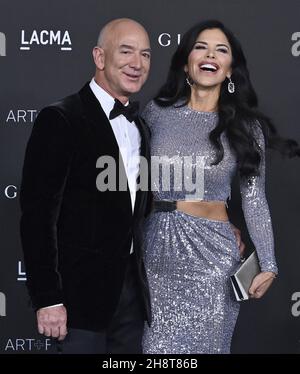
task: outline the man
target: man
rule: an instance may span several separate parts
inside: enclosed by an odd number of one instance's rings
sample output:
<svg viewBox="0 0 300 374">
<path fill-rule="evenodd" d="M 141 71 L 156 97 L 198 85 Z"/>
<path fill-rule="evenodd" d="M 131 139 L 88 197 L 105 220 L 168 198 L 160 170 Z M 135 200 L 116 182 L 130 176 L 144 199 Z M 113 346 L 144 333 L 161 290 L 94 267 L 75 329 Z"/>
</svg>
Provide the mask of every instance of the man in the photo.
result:
<svg viewBox="0 0 300 374">
<path fill-rule="evenodd" d="M 96 69 L 95 77 L 76 94 L 43 109 L 36 120 L 26 151 L 21 190 L 21 235 L 27 275 L 27 283 L 33 304 L 37 312 L 38 329 L 40 333 L 60 340 L 62 353 L 140 353 L 144 319 L 150 321 L 149 295 L 141 253 L 141 225 L 149 200 L 148 192 L 136 191 L 136 182 L 139 171 L 138 155 L 149 157 L 147 130 L 135 114 L 135 107 L 125 108 L 131 95 L 139 91 L 145 82 L 149 73 L 151 56 L 149 39 L 144 27 L 131 19 L 117 19 L 107 24 L 100 32 L 98 43 L 93 52 Z M 96 168 L 97 160 L 102 157 L 110 156 L 116 161 L 116 170 L 122 170 L 127 177 L 128 189 L 123 189 L 100 191 L 96 178 L 102 170 Z"/>
</svg>

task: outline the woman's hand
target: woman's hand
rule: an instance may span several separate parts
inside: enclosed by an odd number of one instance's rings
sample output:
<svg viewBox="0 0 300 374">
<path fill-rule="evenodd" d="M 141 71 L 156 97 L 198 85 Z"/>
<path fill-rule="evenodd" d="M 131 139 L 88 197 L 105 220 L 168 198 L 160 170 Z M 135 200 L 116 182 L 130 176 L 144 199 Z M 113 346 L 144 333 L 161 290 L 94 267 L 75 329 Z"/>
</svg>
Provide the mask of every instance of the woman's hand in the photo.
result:
<svg viewBox="0 0 300 374">
<path fill-rule="evenodd" d="M 264 272 L 259 273 L 253 280 L 249 289 L 249 293 L 251 298 L 256 298 L 256 299 L 260 298 L 264 295 L 271 285 L 273 281 L 276 276 L 275 273 L 271 272 L 264 271 Z"/>
</svg>

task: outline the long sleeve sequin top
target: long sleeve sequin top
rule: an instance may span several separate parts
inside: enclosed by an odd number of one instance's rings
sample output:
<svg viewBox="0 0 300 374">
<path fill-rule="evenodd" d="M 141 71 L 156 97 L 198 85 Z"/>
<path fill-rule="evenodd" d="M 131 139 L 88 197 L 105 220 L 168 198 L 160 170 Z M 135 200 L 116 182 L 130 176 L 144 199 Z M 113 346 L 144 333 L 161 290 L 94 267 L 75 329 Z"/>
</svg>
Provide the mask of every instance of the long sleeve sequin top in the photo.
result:
<svg viewBox="0 0 300 374">
<path fill-rule="evenodd" d="M 221 139 L 224 149 L 224 157 L 218 165 L 210 165 L 215 159 L 215 150 L 209 139 L 209 134 L 217 124 L 218 116 L 217 112 L 199 112 L 184 106 L 175 105 L 167 107 L 160 107 L 152 101 L 146 107 L 142 115 L 151 130 L 151 178 L 153 195 L 155 200 L 186 200 L 227 201 L 231 194 L 231 182 L 233 177 L 237 172 L 237 159 L 228 142 L 226 135 L 222 132 Z M 271 219 L 268 205 L 265 194 L 265 150 L 264 137 L 259 125 L 255 123 L 253 130 L 258 144 L 262 151 L 258 176 L 240 180 L 240 186 L 243 211 L 249 234 L 257 251 L 262 271 L 270 271 L 277 273 L 277 268 L 274 253 L 274 240 Z"/>
</svg>

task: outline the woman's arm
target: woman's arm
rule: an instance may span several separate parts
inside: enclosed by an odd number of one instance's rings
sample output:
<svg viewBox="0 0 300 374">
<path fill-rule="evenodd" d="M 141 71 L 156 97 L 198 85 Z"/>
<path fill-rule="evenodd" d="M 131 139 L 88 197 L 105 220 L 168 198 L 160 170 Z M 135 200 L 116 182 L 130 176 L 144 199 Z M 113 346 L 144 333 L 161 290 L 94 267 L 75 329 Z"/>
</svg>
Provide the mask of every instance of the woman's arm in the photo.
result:
<svg viewBox="0 0 300 374">
<path fill-rule="evenodd" d="M 256 249 L 261 267 L 261 273 L 254 278 L 250 287 L 249 292 L 252 298 L 258 298 L 262 297 L 271 285 L 278 271 L 274 251 L 274 239 L 271 218 L 268 204 L 265 193 L 265 146 L 264 135 L 258 123 L 254 128 L 254 134 L 261 151 L 261 160 L 259 168 L 259 175 L 248 179 L 240 179 L 240 187 L 242 199 L 242 207 L 249 234 Z"/>
<path fill-rule="evenodd" d="M 261 151 L 261 160 L 259 168 L 259 175 L 248 179 L 240 179 L 240 186 L 243 211 L 249 234 L 256 249 L 258 256 L 262 272 L 272 272 L 277 274 L 278 271 L 274 253 L 274 241 L 272 225 L 268 204 L 265 193 L 265 145 L 263 133 L 258 123 L 253 128 L 255 137 Z"/>
</svg>

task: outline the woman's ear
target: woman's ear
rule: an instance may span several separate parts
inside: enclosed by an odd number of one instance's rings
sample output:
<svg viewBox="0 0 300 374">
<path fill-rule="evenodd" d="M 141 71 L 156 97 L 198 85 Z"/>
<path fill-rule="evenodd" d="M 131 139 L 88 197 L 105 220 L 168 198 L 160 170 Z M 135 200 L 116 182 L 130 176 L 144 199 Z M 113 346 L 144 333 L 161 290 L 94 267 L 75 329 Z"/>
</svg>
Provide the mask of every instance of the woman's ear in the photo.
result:
<svg viewBox="0 0 300 374">
<path fill-rule="evenodd" d="M 232 74 L 232 70 L 230 69 L 226 75 L 227 78 L 230 79 Z"/>
</svg>

